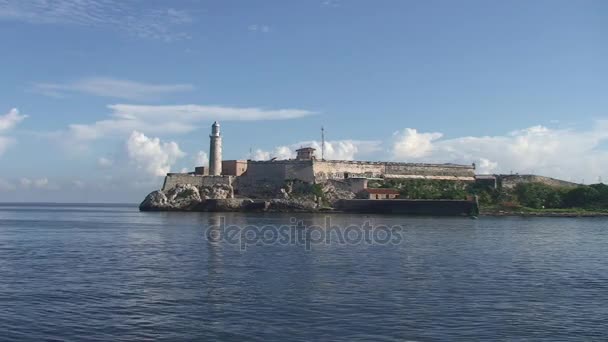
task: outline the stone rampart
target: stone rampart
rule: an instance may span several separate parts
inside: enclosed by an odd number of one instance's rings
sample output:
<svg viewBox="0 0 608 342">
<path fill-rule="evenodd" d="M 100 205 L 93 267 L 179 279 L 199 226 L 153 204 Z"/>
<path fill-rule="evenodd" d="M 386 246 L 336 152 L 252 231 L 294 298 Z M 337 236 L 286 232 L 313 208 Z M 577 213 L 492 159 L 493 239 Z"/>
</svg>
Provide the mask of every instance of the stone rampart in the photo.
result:
<svg viewBox="0 0 608 342">
<path fill-rule="evenodd" d="M 379 162 L 342 161 L 335 161 L 314 161 L 313 168 L 314 176 L 317 182 L 321 182 L 332 179 L 343 179 L 353 177 L 378 178 L 384 174 L 385 168 L 385 163 Z"/>
<path fill-rule="evenodd" d="M 330 179 L 341 179 L 353 177 L 378 178 L 382 177 L 389 178 L 414 178 L 444 180 L 474 181 L 474 165 L 436 164 L 410 163 L 384 162 L 348 161 L 315 161 L 313 166 L 315 178 L 318 182 Z"/>
<path fill-rule="evenodd" d="M 406 163 L 405 163 L 386 163 L 385 177 L 390 178 L 417 178 L 414 176 L 418 176 L 418 178 L 435 179 L 468 180 L 473 181 L 475 176 L 475 168 L 471 165 L 439 164 Z"/>
</svg>

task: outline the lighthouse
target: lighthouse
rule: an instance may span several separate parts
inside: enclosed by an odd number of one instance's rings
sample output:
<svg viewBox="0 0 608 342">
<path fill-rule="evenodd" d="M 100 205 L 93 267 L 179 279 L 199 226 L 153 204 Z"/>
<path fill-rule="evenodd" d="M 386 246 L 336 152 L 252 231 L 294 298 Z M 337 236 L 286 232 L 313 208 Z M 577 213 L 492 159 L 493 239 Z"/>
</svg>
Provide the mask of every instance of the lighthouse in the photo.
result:
<svg viewBox="0 0 608 342">
<path fill-rule="evenodd" d="M 218 176 L 222 174 L 222 144 L 220 132 L 220 126 L 217 121 L 213 123 L 210 138 L 209 168 L 209 175 L 214 176 Z"/>
</svg>

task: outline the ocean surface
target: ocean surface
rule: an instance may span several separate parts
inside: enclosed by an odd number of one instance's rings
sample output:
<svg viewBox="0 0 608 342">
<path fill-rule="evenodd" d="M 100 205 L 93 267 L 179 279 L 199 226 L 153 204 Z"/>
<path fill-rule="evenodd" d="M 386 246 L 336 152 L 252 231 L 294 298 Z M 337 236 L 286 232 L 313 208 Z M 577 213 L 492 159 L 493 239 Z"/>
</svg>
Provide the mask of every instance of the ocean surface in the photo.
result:
<svg viewBox="0 0 608 342">
<path fill-rule="evenodd" d="M 0 204 L 0 341 L 390 341 L 442 341 L 608 340 L 608 220 L 604 218 L 449 218 L 348 215 L 275 214 L 139 213 L 136 206 L 100 205 Z M 323 237 L 327 227 L 334 232 Z"/>
</svg>

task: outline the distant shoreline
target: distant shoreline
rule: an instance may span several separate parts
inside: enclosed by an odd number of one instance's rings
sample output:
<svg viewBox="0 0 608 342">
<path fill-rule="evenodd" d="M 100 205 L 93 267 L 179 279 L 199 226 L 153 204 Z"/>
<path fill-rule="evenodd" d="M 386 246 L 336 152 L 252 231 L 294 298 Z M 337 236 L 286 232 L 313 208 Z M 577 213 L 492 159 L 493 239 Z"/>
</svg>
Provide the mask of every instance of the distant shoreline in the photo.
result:
<svg viewBox="0 0 608 342">
<path fill-rule="evenodd" d="M 608 217 L 608 212 L 582 211 L 549 211 L 551 210 L 543 211 L 484 211 L 483 208 L 480 212 L 479 216 L 494 217 L 564 217 L 568 218 L 583 217 Z"/>
</svg>

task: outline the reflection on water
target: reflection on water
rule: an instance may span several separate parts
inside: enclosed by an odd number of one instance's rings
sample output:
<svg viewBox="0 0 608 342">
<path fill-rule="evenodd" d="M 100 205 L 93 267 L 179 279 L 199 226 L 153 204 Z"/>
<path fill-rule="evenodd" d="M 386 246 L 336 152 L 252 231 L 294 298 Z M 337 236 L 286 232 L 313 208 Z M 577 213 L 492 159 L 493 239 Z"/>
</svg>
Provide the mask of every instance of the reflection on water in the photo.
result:
<svg viewBox="0 0 608 342">
<path fill-rule="evenodd" d="M 558 339 L 603 340 L 606 336 L 608 262 L 604 262 L 608 244 L 608 233 L 603 219 L 435 218 L 411 218 L 392 216 L 330 215 L 331 221 L 342 228 L 368 220 L 372 225 L 404 226 L 404 240 L 398 244 L 312 244 L 308 250 L 302 243 L 251 245 L 244 251 L 237 245 L 206 239 L 209 227 L 219 227 L 221 220 L 234 225 L 278 226 L 290 224 L 293 214 L 139 213 L 135 207 L 0 206 L 0 340 L 35 341 L 55 339 L 68 341 L 195 340 L 298 340 L 391 341 L 414 340 L 487 340 Z M 296 214 L 297 220 L 308 226 L 325 224 L 326 215 Z"/>
</svg>

